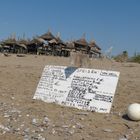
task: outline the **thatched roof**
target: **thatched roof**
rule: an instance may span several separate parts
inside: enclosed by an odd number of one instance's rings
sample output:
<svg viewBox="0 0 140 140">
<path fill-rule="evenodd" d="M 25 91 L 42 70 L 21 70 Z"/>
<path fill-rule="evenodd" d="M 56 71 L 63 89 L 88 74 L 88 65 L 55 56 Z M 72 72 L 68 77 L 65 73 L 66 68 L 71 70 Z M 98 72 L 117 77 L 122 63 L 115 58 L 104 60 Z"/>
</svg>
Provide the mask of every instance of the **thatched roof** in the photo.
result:
<svg viewBox="0 0 140 140">
<path fill-rule="evenodd" d="M 10 48 L 10 46 L 22 47 L 22 48 L 26 49 L 27 48 L 26 44 L 27 46 L 28 41 L 24 40 L 18 40 L 18 41 L 15 39 L 14 39 L 9 38 L 5 40 L 1 43 L 4 48 Z"/>
<path fill-rule="evenodd" d="M 49 40 L 47 41 L 54 39 L 55 38 L 53 34 L 49 31 L 48 32 L 40 36 L 40 38 L 44 39 L 45 40 Z"/>
<path fill-rule="evenodd" d="M 66 44 L 66 48 L 71 49 L 75 49 L 74 43 L 72 42 L 67 42 Z"/>
<path fill-rule="evenodd" d="M 18 46 L 23 48 L 26 49 L 27 49 L 27 46 L 24 44 L 17 44 Z"/>
<path fill-rule="evenodd" d="M 1 42 L 3 43 L 0 44 L 7 45 L 12 45 L 16 44 L 17 40 L 16 42 L 16 39 L 13 39 L 9 38 L 7 39 Z"/>
<path fill-rule="evenodd" d="M 96 46 L 95 40 L 94 42 L 93 40 L 89 42 L 89 47 L 93 48 L 94 47 Z"/>
<path fill-rule="evenodd" d="M 101 48 L 96 44 L 94 40 L 92 40 L 91 42 L 90 40 L 89 46 L 90 48 L 94 48 L 94 47 L 98 49 L 99 50 L 101 50 Z"/>
<path fill-rule="evenodd" d="M 29 43 L 28 41 L 28 45 L 40 45 L 44 43 L 45 42 L 41 42 L 43 41 L 37 38 L 32 39 Z"/>
<path fill-rule="evenodd" d="M 60 44 L 65 45 L 65 46 L 67 45 L 63 42 L 65 41 L 62 41 L 60 37 L 56 37 L 56 39 L 59 45 Z"/>
<path fill-rule="evenodd" d="M 24 44 L 25 46 L 29 44 L 30 41 L 29 40 L 21 39 L 16 42 L 19 44 Z"/>
<path fill-rule="evenodd" d="M 88 43 L 85 38 L 81 38 L 81 39 L 74 41 L 75 44 L 83 46 L 88 46 Z"/>
<path fill-rule="evenodd" d="M 48 41 L 50 44 L 61 45 L 66 46 L 66 44 L 58 37 L 55 38 Z"/>
<path fill-rule="evenodd" d="M 40 38 L 36 38 L 37 41 L 41 43 L 44 43 L 46 41 L 44 39 Z"/>
<path fill-rule="evenodd" d="M 51 44 L 57 44 L 58 43 L 56 39 L 51 39 L 53 40 L 47 41 Z"/>
</svg>

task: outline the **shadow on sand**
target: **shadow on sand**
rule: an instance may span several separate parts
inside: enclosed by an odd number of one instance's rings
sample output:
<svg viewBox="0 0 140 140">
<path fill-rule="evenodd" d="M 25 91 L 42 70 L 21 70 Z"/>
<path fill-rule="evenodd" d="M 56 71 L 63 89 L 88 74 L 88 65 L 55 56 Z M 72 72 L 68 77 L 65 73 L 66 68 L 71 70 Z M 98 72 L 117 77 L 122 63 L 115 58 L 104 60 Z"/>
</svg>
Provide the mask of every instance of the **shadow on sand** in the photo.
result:
<svg viewBox="0 0 140 140">
<path fill-rule="evenodd" d="M 128 114 L 124 114 L 122 117 L 123 119 L 129 121 L 134 121 L 130 119 L 127 115 Z"/>
</svg>

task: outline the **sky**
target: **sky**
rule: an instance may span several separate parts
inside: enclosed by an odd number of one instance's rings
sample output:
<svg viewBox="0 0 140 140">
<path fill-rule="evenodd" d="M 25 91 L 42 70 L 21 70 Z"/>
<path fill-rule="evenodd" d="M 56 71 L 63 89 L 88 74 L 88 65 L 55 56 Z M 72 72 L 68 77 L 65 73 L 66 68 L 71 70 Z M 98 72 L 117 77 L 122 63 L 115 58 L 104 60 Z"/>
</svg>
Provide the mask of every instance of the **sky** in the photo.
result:
<svg viewBox="0 0 140 140">
<path fill-rule="evenodd" d="M 45 33 L 49 30 L 55 35 L 59 32 L 61 37 L 64 41 L 68 41 L 76 39 L 79 39 L 85 34 L 86 41 L 95 40 L 98 45 L 102 48 L 102 52 L 106 52 L 112 46 L 112 55 L 116 55 L 126 50 L 131 57 L 136 52 L 140 52 L 140 0 L 0 0 L 0 40 L 6 39 L 8 37 L 13 34 L 16 34 L 16 37 L 22 37 L 31 38 L 37 35 L 41 35 Z"/>
</svg>

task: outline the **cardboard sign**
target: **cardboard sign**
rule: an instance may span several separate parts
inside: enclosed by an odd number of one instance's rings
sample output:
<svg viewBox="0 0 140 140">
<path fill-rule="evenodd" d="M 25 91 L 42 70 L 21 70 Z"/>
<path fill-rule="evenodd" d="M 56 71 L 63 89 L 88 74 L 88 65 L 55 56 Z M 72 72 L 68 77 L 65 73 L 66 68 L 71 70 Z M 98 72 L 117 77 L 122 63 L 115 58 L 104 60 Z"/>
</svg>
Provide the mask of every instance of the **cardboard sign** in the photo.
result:
<svg viewBox="0 0 140 140">
<path fill-rule="evenodd" d="M 61 66 L 53 66 L 47 65 L 45 67 L 40 80 L 34 96 L 33 99 L 37 99 L 42 100 L 49 103 L 53 102 L 61 105 L 73 107 L 80 109 L 93 111 L 103 113 L 109 113 L 110 111 L 114 96 L 119 76 L 119 72 L 102 70 L 78 68 Z"/>
</svg>

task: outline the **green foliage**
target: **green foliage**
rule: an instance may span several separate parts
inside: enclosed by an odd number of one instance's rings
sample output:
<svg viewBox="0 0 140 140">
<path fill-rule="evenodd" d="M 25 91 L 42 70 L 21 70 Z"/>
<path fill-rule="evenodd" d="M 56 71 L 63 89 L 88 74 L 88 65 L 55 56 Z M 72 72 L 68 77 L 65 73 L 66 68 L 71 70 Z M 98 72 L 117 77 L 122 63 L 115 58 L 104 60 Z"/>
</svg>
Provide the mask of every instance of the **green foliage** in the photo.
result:
<svg viewBox="0 0 140 140">
<path fill-rule="evenodd" d="M 140 54 L 139 54 L 137 55 L 136 55 L 131 58 L 131 62 L 133 62 L 140 63 Z"/>
<path fill-rule="evenodd" d="M 114 57 L 114 60 L 118 62 L 126 62 L 128 59 L 128 52 L 127 51 L 123 51 L 122 53 Z"/>
<path fill-rule="evenodd" d="M 128 52 L 127 51 L 123 51 L 122 55 L 126 57 L 128 57 Z"/>
</svg>

